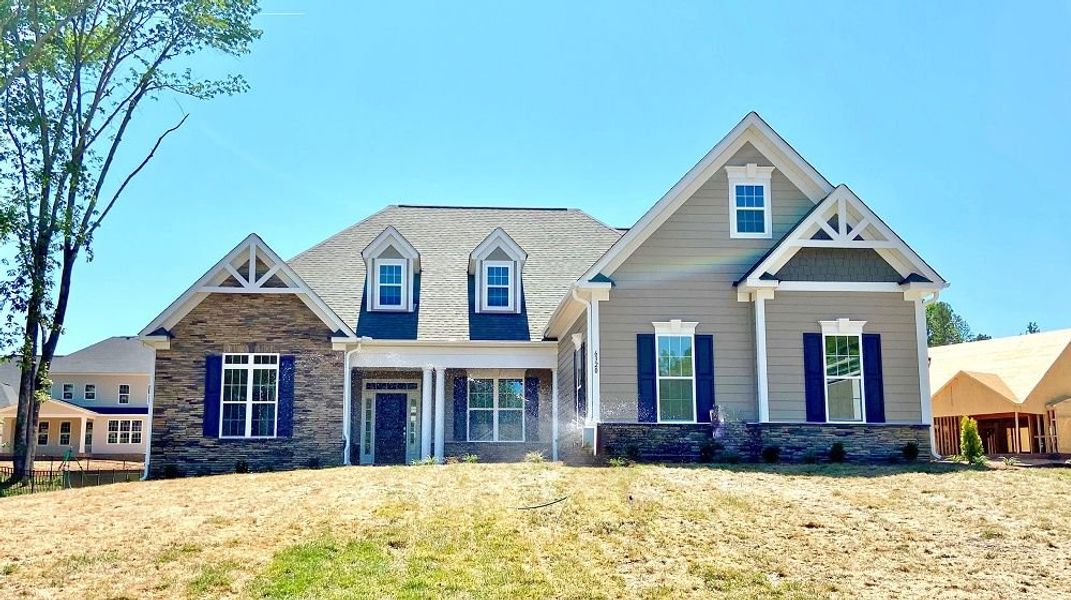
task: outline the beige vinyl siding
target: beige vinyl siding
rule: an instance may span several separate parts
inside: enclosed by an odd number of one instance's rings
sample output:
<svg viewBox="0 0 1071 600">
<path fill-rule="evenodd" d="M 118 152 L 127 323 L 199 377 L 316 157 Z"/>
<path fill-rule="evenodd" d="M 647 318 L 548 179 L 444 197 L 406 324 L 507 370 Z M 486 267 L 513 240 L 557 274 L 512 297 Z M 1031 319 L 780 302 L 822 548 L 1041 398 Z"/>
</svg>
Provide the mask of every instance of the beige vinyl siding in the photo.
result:
<svg viewBox="0 0 1071 600">
<path fill-rule="evenodd" d="M 802 333 L 821 333 L 819 321 L 841 318 L 867 321 L 863 332 L 881 334 L 885 408 L 886 422 L 921 423 L 918 356 L 913 302 L 905 301 L 902 293 L 785 292 L 780 291 L 766 306 L 770 415 L 771 421 L 805 421 L 805 411 Z"/>
<path fill-rule="evenodd" d="M 149 381 L 149 376 L 142 374 L 121 375 L 101 374 L 74 374 L 52 373 L 52 398 L 62 399 L 63 383 L 74 384 L 74 398 L 68 402 L 84 406 L 127 406 L 118 404 L 118 388 L 120 384 L 126 384 L 130 386 L 130 397 L 129 406 L 135 406 L 142 407 L 146 406 Z M 96 388 L 96 400 L 84 400 L 85 384 L 94 384 Z"/>
<path fill-rule="evenodd" d="M 728 179 L 722 168 L 700 188 L 611 275 L 615 282 L 608 301 L 600 303 L 601 389 L 602 418 L 606 421 L 634 422 L 637 418 L 636 333 L 653 333 L 652 322 L 676 319 L 699 322 L 697 334 L 714 334 L 715 378 L 715 403 L 733 417 L 751 420 L 757 419 L 752 303 L 738 303 L 733 283 L 813 207 L 813 203 L 776 169 L 771 179 L 773 232 L 770 239 L 730 239 L 730 213 Z M 728 161 L 728 165 L 773 164 L 748 143 Z"/>
</svg>

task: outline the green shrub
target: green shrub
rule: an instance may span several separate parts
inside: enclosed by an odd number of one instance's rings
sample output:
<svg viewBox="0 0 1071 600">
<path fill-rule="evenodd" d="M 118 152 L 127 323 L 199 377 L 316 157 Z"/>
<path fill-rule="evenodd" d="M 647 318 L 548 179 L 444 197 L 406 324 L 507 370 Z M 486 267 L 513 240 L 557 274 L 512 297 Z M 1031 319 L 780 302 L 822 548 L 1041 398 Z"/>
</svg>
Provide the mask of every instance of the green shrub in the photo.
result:
<svg viewBox="0 0 1071 600">
<path fill-rule="evenodd" d="M 183 476 L 181 472 L 180 472 L 176 465 L 172 464 L 166 464 L 163 470 L 163 477 L 166 479 L 175 479 Z"/>
<path fill-rule="evenodd" d="M 414 466 L 429 465 L 433 465 L 437 464 L 436 460 L 433 456 L 428 456 L 430 457 L 417 459 L 413 460 L 410 464 Z"/>
<path fill-rule="evenodd" d="M 635 463 L 628 458 L 624 457 L 613 457 L 609 458 L 607 462 L 608 466 L 618 468 L 623 467 L 627 467 L 631 466 Z"/>
<path fill-rule="evenodd" d="M 909 442 L 903 447 L 902 452 L 903 457 L 906 461 L 911 462 L 917 460 L 920 451 L 917 443 L 913 442 Z"/>
<path fill-rule="evenodd" d="M 812 451 L 807 451 L 802 457 L 803 463 L 808 464 L 816 464 L 818 461 L 818 457 L 816 452 Z"/>
<path fill-rule="evenodd" d="M 720 443 L 715 441 L 704 443 L 700 448 L 698 460 L 702 463 L 709 463 L 713 462 L 716 456 L 723 450 L 724 446 Z"/>
<path fill-rule="evenodd" d="M 780 461 L 780 448 L 777 446 L 767 446 L 762 449 L 761 454 L 762 460 L 767 463 L 776 463 Z"/>
<path fill-rule="evenodd" d="M 236 461 L 234 472 L 237 473 L 249 473 L 249 467 L 247 461 L 239 459 L 241 460 Z"/>
<path fill-rule="evenodd" d="M 461 462 L 470 464 L 479 462 L 479 456 L 475 454 L 466 454 L 461 457 Z"/>
<path fill-rule="evenodd" d="M 312 457 L 307 460 L 306 464 L 307 468 L 312 469 L 319 469 L 321 466 L 321 462 L 319 457 Z"/>
<path fill-rule="evenodd" d="M 546 462 L 546 458 L 542 451 L 533 451 L 525 454 L 523 458 L 524 462 L 533 463 L 542 463 Z"/>
<path fill-rule="evenodd" d="M 847 455 L 843 443 L 839 442 L 832 443 L 829 453 L 829 460 L 834 463 L 843 463 Z"/>
<path fill-rule="evenodd" d="M 978 430 L 977 422 L 972 418 L 965 416 L 961 418 L 960 429 L 960 455 L 963 459 L 972 464 L 981 464 L 985 459 L 984 448 Z"/>
</svg>

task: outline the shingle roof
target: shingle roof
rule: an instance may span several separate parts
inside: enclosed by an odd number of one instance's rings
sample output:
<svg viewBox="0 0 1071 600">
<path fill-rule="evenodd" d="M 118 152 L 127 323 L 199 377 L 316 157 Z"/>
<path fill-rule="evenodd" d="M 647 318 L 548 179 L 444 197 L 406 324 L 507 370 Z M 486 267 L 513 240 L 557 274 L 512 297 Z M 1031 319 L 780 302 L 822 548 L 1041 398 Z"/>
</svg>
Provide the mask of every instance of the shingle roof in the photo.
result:
<svg viewBox="0 0 1071 600">
<path fill-rule="evenodd" d="M 1071 328 L 1053 331 L 929 348 L 931 390 L 936 393 L 962 371 L 1012 401 L 1020 404 L 1025 402 L 1057 359 L 1071 344 Z"/>
<path fill-rule="evenodd" d="M 108 338 L 67 355 L 54 357 L 50 372 L 56 374 L 90 373 L 105 374 L 151 374 L 154 366 L 154 352 L 135 337 L 117 336 Z"/>
<path fill-rule="evenodd" d="M 288 263 L 334 311 L 361 335 L 377 338 L 415 339 L 441 341 L 479 339 L 540 339 L 552 313 L 573 282 L 619 238 L 622 232 L 604 225 L 579 209 L 539 209 L 411 206 L 389 206 L 291 259 Z M 418 308 L 415 314 L 368 313 L 362 310 L 365 272 L 361 251 L 388 226 L 394 226 L 420 253 L 421 272 L 418 283 Z M 529 254 L 521 275 L 525 301 L 521 315 L 475 315 L 472 310 L 472 285 L 468 270 L 469 255 L 496 227 L 500 227 Z"/>
</svg>

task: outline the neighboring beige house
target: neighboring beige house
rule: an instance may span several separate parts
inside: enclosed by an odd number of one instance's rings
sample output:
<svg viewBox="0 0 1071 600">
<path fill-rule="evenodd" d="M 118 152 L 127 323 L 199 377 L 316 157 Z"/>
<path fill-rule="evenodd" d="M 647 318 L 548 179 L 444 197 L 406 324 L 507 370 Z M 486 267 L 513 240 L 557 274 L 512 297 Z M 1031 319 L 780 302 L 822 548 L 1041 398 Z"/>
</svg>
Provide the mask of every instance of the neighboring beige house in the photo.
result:
<svg viewBox="0 0 1071 600">
<path fill-rule="evenodd" d="M 134 337 L 111 337 L 66 356 L 55 357 L 51 371 L 52 386 L 51 399 L 41 406 L 37 434 L 37 457 L 62 457 L 69 450 L 78 456 L 105 458 L 143 459 L 148 436 L 146 429 L 147 402 L 153 365 L 153 352 Z M 11 437 L 14 433 L 19 373 L 17 363 L 9 362 L 0 366 L 0 454 L 12 453 Z"/>
<path fill-rule="evenodd" d="M 1053 331 L 931 348 L 929 352 L 934 428 L 938 451 L 943 454 L 958 454 L 959 419 L 966 415 L 977 419 L 986 454 L 1071 452 L 1071 329 Z"/>
</svg>

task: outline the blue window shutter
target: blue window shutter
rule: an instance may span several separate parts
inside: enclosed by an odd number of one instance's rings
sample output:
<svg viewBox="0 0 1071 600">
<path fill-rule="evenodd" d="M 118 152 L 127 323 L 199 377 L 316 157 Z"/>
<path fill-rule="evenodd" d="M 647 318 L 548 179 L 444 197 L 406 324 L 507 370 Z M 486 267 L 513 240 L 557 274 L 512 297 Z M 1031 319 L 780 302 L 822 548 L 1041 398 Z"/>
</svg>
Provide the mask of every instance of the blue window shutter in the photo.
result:
<svg viewBox="0 0 1071 600">
<path fill-rule="evenodd" d="M 278 408 L 277 437 L 292 437 L 293 430 L 295 372 L 295 357 L 291 355 L 280 356 L 279 384 L 278 393 Z"/>
<path fill-rule="evenodd" d="M 803 333 L 806 416 L 807 422 L 826 422 L 824 360 L 823 338 L 821 334 L 815 333 Z"/>
<path fill-rule="evenodd" d="M 203 437 L 219 438 L 221 392 L 222 380 L 222 355 L 207 355 L 205 365 L 204 408 Z"/>
<path fill-rule="evenodd" d="M 454 416 L 454 437 L 455 441 L 467 441 L 467 382 L 468 380 L 466 372 L 461 372 L 456 375 L 453 384 Z"/>
<path fill-rule="evenodd" d="M 696 412 L 696 421 L 701 422 L 710 422 L 710 413 L 714 407 L 714 335 L 695 335 L 695 342 Z"/>
<path fill-rule="evenodd" d="M 637 334 L 637 373 L 638 385 L 637 389 L 638 407 L 638 422 L 657 422 L 657 408 L 656 387 L 657 383 L 656 370 L 655 334 Z"/>
<path fill-rule="evenodd" d="M 539 441 L 539 385 L 540 381 L 538 377 L 526 377 L 524 381 L 525 393 L 525 433 L 526 441 Z"/>
<path fill-rule="evenodd" d="M 862 355 L 864 375 L 865 410 L 867 422 L 885 423 L 884 398 L 881 348 L 880 334 L 862 334 Z"/>
</svg>

